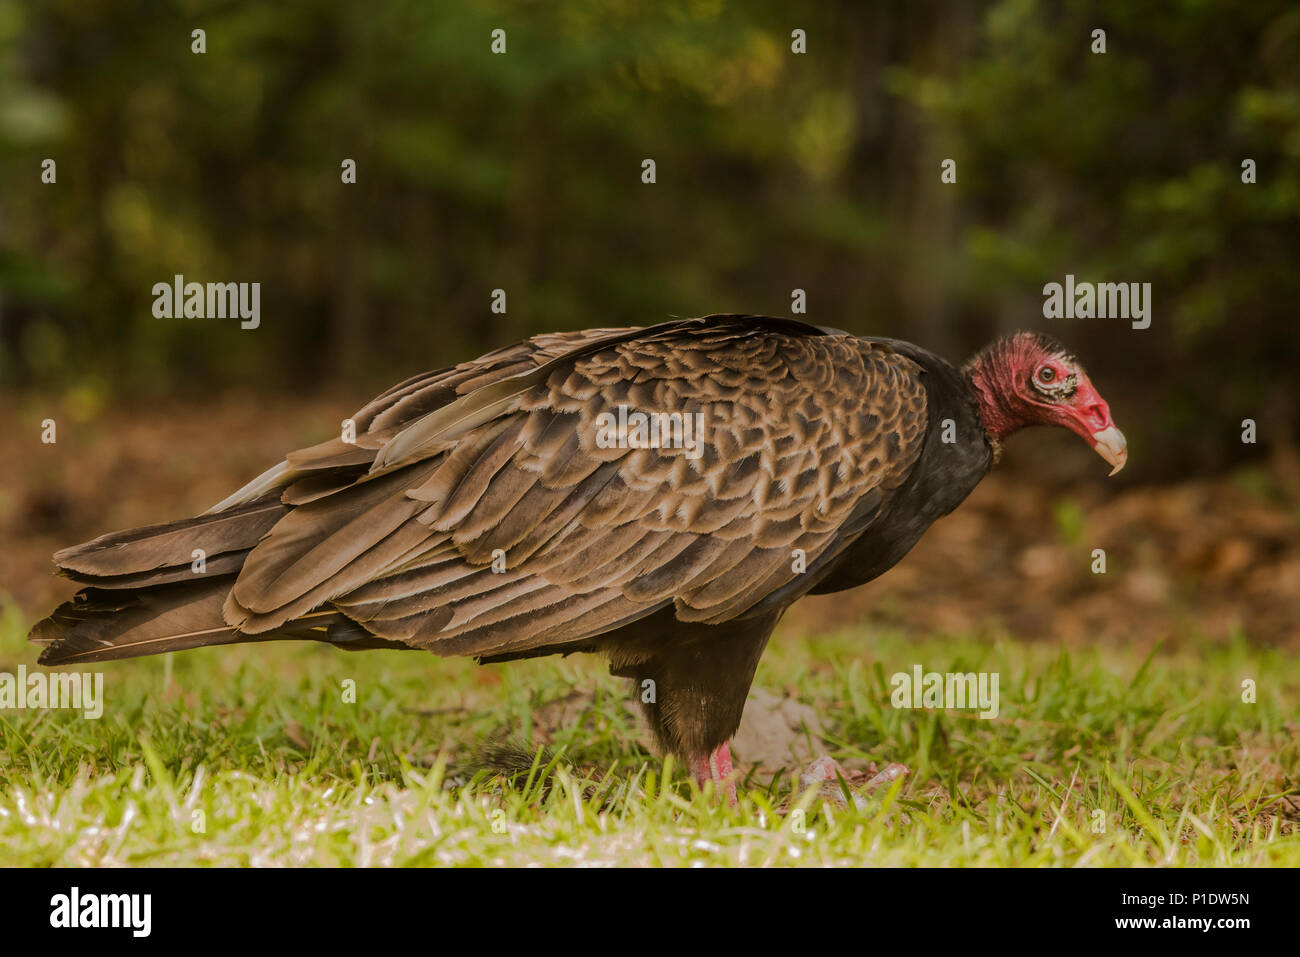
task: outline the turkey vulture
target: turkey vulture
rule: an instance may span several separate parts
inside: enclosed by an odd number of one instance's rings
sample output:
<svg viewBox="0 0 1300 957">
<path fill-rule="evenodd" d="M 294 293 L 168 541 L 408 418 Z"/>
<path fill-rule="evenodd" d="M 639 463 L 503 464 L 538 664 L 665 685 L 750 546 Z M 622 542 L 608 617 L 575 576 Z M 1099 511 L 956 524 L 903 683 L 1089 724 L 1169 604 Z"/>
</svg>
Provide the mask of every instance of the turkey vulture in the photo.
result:
<svg viewBox="0 0 1300 957">
<path fill-rule="evenodd" d="M 1005 437 L 1026 426 L 1056 424 L 1077 432 L 1118 471 L 1126 461 L 1126 442 L 1078 361 L 1056 340 L 1030 331 L 997 340 L 960 369 L 907 341 L 859 337 L 782 318 L 716 315 L 651 326 L 542 335 L 397 385 L 354 414 L 355 440 L 334 439 L 296 452 L 200 517 L 108 534 L 53 556 L 62 574 L 87 587 L 31 630 L 46 666 L 99 661 L 220 644 L 286 638 L 319 640 L 346 649 L 417 649 L 493 662 L 558 653 L 603 652 L 614 675 L 629 677 L 660 747 L 689 762 L 701 782 L 728 777 L 729 749 L 761 654 L 782 612 L 803 595 L 841 591 L 877 578 L 902 558 L 935 520 L 953 510 L 989 470 Z"/>
</svg>

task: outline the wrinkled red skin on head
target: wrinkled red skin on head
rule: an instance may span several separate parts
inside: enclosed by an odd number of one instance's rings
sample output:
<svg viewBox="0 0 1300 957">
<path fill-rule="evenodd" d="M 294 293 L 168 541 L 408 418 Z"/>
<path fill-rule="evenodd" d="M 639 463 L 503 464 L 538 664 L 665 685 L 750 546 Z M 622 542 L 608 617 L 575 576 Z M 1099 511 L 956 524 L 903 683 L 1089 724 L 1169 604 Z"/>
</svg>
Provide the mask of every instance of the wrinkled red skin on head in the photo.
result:
<svg viewBox="0 0 1300 957">
<path fill-rule="evenodd" d="M 1094 434 L 1114 426 L 1109 407 L 1099 394 L 1077 361 L 1054 354 L 1033 334 L 1023 333 L 1009 339 L 1000 341 L 974 359 L 970 368 L 970 375 L 986 430 L 994 440 L 999 441 L 1021 429 L 1038 425 L 1053 425 L 1066 428 L 1078 434 L 1095 447 Z M 1054 402 L 1036 392 L 1030 382 L 1046 366 L 1053 368 L 1056 382 L 1070 375 L 1078 376 L 1074 394 L 1065 402 Z"/>
</svg>

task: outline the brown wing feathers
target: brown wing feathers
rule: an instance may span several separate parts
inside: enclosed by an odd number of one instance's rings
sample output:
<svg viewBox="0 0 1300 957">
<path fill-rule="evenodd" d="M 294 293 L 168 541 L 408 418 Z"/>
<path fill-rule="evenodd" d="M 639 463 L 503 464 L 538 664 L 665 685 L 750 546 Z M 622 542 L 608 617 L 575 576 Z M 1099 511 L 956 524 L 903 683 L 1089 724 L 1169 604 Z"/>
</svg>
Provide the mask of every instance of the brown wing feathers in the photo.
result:
<svg viewBox="0 0 1300 957">
<path fill-rule="evenodd" d="M 227 553 L 246 552 L 290 510 L 277 500 L 271 499 L 257 502 L 220 514 L 211 514 L 168 524 L 153 525 L 104 535 L 85 544 L 64 549 L 54 554 L 54 561 L 67 576 L 79 581 L 94 581 L 107 577 L 117 577 L 129 585 L 128 577 L 181 566 L 188 568 L 195 558 L 194 551 L 199 548 L 208 557 Z"/>
<path fill-rule="evenodd" d="M 357 445 L 328 443 L 290 456 L 280 474 L 259 479 L 261 499 L 183 523 L 109 536 L 59 555 L 69 572 L 95 584 L 188 564 L 191 550 L 207 540 L 242 562 L 232 589 L 228 559 L 212 582 L 175 585 L 165 611 L 145 592 L 153 630 L 214 631 L 220 641 L 285 632 L 357 637 L 350 620 L 377 638 L 448 654 L 505 655 L 589 639 L 671 606 L 682 621 L 722 622 L 808 591 L 814 571 L 860 533 L 913 464 L 923 443 L 926 397 L 915 365 L 886 348 L 780 320 L 715 317 L 637 330 L 605 330 L 541 337 L 456 368 L 410 379 L 356 413 Z M 598 416 L 621 406 L 649 413 L 702 413 L 704 429 L 697 458 L 685 448 L 600 448 Z M 72 602 L 44 624 L 45 641 L 62 629 L 117 647 L 98 592 L 71 618 Z M 187 617 L 181 588 L 206 588 Z M 156 651 L 189 646 L 194 637 L 161 638 Z M 64 643 L 47 648 L 42 660 L 59 661 Z M 150 631 L 131 624 L 126 638 Z"/>
</svg>

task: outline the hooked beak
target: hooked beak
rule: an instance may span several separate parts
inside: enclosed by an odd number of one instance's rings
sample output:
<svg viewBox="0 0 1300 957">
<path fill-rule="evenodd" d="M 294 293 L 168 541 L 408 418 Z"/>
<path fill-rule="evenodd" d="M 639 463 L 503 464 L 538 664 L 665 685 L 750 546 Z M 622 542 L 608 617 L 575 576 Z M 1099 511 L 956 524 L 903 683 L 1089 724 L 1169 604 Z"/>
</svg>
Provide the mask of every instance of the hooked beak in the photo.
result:
<svg viewBox="0 0 1300 957">
<path fill-rule="evenodd" d="M 1081 374 L 1081 381 L 1070 405 L 1066 425 L 1089 442 L 1098 454 L 1112 466 L 1111 476 L 1117 474 L 1127 462 L 1127 442 L 1124 436 L 1114 424 L 1108 405 L 1097 392 L 1086 376 Z"/>
<path fill-rule="evenodd" d="M 1113 476 L 1123 468 L 1127 460 L 1127 445 L 1125 437 L 1113 424 L 1106 428 L 1091 434 L 1091 442 L 1095 450 L 1104 459 L 1114 467 L 1109 475 Z"/>
</svg>

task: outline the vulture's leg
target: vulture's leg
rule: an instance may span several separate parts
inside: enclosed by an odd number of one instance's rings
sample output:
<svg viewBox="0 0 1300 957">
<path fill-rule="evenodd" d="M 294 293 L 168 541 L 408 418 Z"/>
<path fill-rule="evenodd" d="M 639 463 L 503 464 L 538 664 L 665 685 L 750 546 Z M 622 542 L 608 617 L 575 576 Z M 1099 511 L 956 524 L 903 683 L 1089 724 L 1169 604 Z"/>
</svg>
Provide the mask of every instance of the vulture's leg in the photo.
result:
<svg viewBox="0 0 1300 957">
<path fill-rule="evenodd" d="M 702 790 L 709 781 L 714 782 L 716 790 L 727 797 L 728 803 L 733 805 L 737 802 L 735 777 L 733 773 L 729 742 L 724 742 L 710 756 L 696 760 L 693 770 L 697 781 Z"/>
<path fill-rule="evenodd" d="M 605 646 L 611 658 L 611 673 L 634 679 L 633 691 L 660 748 L 685 761 L 701 784 L 711 780 L 733 801 L 735 792 L 729 743 L 738 728 L 757 665 L 781 610 L 748 620 L 734 620 L 717 626 L 676 621 L 669 608 L 667 614 L 645 619 L 636 630 L 614 634 Z"/>
</svg>

